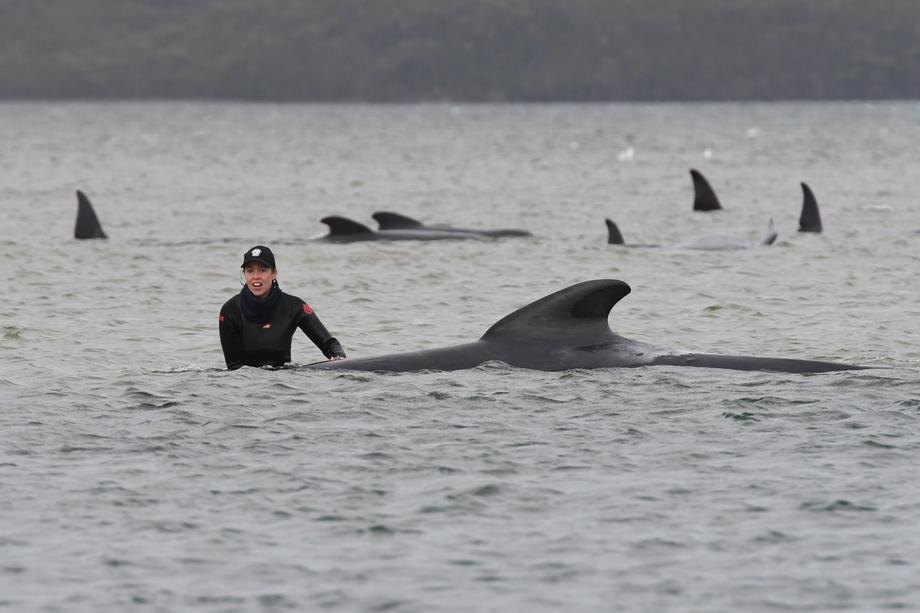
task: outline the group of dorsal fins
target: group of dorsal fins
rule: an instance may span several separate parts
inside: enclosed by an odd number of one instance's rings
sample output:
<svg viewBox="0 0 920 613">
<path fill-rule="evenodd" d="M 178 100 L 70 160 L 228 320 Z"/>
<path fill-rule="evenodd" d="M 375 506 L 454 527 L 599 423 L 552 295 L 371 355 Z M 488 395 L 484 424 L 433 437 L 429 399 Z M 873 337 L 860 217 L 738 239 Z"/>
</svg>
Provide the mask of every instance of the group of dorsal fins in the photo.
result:
<svg viewBox="0 0 920 613">
<path fill-rule="evenodd" d="M 76 190 L 78 209 L 74 234 L 76 239 L 108 238 L 104 231 L 89 199 L 82 191 Z M 722 210 L 721 202 L 707 179 L 697 169 L 691 169 L 690 173 L 693 181 L 694 191 L 693 210 L 698 211 Z M 820 233 L 823 229 L 818 205 L 814 194 L 808 185 L 802 181 L 803 201 L 799 224 L 799 231 Z M 383 229 L 422 227 L 421 223 L 411 218 L 394 213 L 378 212 L 373 215 Z M 608 242 L 612 244 L 623 244 L 623 238 L 615 224 L 608 221 Z M 347 232 L 361 232 L 369 230 L 364 226 L 341 218 L 335 218 L 337 223 L 341 219 L 341 223 L 347 225 L 341 229 Z"/>
<path fill-rule="evenodd" d="M 723 208 L 718 197 L 707 179 L 697 169 L 691 169 L 690 173 L 693 181 L 694 193 L 693 211 L 708 211 L 719 210 Z M 798 230 L 802 232 L 811 232 L 820 233 L 823 229 L 818 205 L 813 192 L 806 183 L 802 181 L 801 186 L 803 193 L 803 201 Z"/>
<path fill-rule="evenodd" d="M 396 230 L 428 230 L 440 236 L 456 235 L 509 236 L 532 236 L 529 231 L 518 229 L 503 229 L 483 230 L 456 228 L 446 225 L 427 226 L 415 219 L 398 213 L 383 211 L 373 213 L 373 217 L 378 223 L 381 230 L 391 231 Z M 74 236 L 77 239 L 108 238 L 104 231 L 89 199 L 83 192 L 78 190 L 76 194 L 78 207 Z M 373 234 L 372 230 L 363 224 L 340 216 L 328 216 L 321 220 L 330 226 L 332 234 L 341 236 Z"/>
</svg>

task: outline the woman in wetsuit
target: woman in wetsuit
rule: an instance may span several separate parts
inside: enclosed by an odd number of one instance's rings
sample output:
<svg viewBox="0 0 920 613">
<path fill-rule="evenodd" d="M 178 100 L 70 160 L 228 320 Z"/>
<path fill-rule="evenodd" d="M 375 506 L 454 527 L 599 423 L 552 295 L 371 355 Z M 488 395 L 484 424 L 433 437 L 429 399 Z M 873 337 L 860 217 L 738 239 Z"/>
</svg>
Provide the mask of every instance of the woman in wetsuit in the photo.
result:
<svg viewBox="0 0 920 613">
<path fill-rule="evenodd" d="M 316 345 L 328 359 L 344 359 L 346 355 L 339 341 L 329 333 L 310 306 L 298 297 L 283 292 L 278 285 L 275 258 L 270 249 L 261 245 L 249 249 L 244 255 L 242 266 L 244 285 L 239 294 L 232 297 L 220 308 L 219 325 L 221 345 L 228 369 L 234 370 L 244 366 L 266 366 L 279 367 L 291 361 L 291 341 L 296 328 L 300 328 Z"/>
</svg>

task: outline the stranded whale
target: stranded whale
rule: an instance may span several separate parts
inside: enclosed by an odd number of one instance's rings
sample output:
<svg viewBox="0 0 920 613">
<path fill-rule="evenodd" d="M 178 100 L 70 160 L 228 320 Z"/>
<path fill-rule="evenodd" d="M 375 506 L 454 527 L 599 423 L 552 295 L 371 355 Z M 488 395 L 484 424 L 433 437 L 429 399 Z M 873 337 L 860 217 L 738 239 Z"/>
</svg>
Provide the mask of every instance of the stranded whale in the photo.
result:
<svg viewBox="0 0 920 613">
<path fill-rule="evenodd" d="M 340 243 L 346 243 L 364 241 L 392 241 L 413 240 L 420 241 L 443 240 L 483 239 L 480 235 L 467 232 L 429 229 L 396 229 L 375 231 L 360 223 L 341 216 L 327 216 L 320 220 L 329 227 L 329 233 L 317 240 Z"/>
<path fill-rule="evenodd" d="M 693 211 L 707 211 L 720 210 L 723 208 L 713 189 L 707 180 L 700 172 L 695 169 L 691 169 L 690 173 L 693 181 L 694 193 Z"/>
<path fill-rule="evenodd" d="M 469 233 L 489 237 L 520 237 L 532 236 L 531 232 L 520 229 L 495 229 L 489 230 L 458 228 L 444 224 L 427 225 L 413 218 L 393 212 L 377 211 L 371 215 L 378 223 L 380 230 L 402 230 L 406 229 L 423 230 L 431 230 L 445 232 L 452 232 Z"/>
<path fill-rule="evenodd" d="M 76 193 L 78 202 L 78 209 L 75 227 L 74 236 L 77 239 L 109 238 L 104 232 L 93 208 L 89 200 L 83 192 L 78 190 Z"/>
<path fill-rule="evenodd" d="M 778 236 L 771 218 L 766 230 L 758 242 L 752 241 L 731 235 L 709 234 L 668 246 L 671 248 L 678 249 L 705 250 L 716 251 L 746 249 L 761 246 L 768 246 L 773 244 Z M 631 247 L 662 247 L 662 245 L 654 244 L 627 244 L 624 239 L 616 223 L 608 218 L 604 220 L 608 230 L 608 244 L 613 244 Z"/>
<path fill-rule="evenodd" d="M 579 283 L 544 297 L 508 315 L 496 323 L 477 341 L 443 348 L 312 364 L 311 368 L 393 372 L 405 372 L 427 370 L 448 371 L 472 368 L 489 361 L 500 361 L 515 367 L 546 371 L 663 365 L 719 368 L 751 371 L 756 370 L 793 373 L 813 373 L 857 369 L 864 367 L 821 361 L 676 352 L 619 336 L 610 329 L 608 319 L 611 309 L 632 290 L 626 283 L 618 280 L 601 279 Z"/>
</svg>

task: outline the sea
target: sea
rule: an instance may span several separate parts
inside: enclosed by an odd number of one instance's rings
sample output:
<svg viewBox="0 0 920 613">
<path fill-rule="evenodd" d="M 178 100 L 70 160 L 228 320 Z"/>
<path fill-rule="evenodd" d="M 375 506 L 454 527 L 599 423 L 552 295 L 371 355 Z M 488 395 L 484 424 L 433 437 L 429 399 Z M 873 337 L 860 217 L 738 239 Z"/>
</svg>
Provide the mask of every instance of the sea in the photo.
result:
<svg viewBox="0 0 920 613">
<path fill-rule="evenodd" d="M 477 611 L 920 611 L 920 162 L 920 102 L 344 105 L 141 101 L 137 102 L 7 102 L 0 104 L 0 237 L 7 303 L 0 320 L 0 610 L 20 612 Z M 491 361 L 468 371 L 391 374 L 309 370 L 323 355 L 302 333 L 294 336 L 292 369 L 226 371 L 218 337 L 218 309 L 239 290 L 243 251 L 260 243 L 274 250 L 282 289 L 306 300 L 353 358 L 475 341 L 503 316 L 554 291 L 590 279 L 620 279 L 633 289 L 611 312 L 609 325 L 622 336 L 678 350 L 837 361 L 871 368 L 812 375 L 668 367 L 542 372 Z M 370 215 L 379 209 L 468 228 L 523 228 L 533 237 L 467 241 L 327 243 L 322 218 L 335 213 L 376 228 Z M 674 246 L 701 234 L 722 233 L 757 240 L 772 220 L 779 235 L 774 245 L 737 251 L 689 251 Z M 88 195 L 109 239 L 75 240 L 76 190 Z M 725 209 L 694 213 L 690 168 L 706 175 Z M 822 234 L 797 232 L 804 181 L 821 206 Z M 627 243 L 657 243 L 659 249 L 607 245 L 606 217 L 617 222 Z"/>
</svg>

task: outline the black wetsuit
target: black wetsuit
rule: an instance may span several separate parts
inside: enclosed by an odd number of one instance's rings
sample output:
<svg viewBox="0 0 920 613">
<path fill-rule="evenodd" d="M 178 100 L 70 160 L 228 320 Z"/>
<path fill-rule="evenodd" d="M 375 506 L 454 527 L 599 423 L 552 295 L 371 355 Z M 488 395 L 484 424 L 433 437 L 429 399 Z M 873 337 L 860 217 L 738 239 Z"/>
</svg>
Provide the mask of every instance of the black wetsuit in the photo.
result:
<svg viewBox="0 0 920 613">
<path fill-rule="evenodd" d="M 286 294 L 275 283 L 265 300 L 257 301 L 248 288 L 244 286 L 240 293 L 228 300 L 220 309 L 219 326 L 221 344 L 228 369 L 234 370 L 244 366 L 280 366 L 291 361 L 291 343 L 293 334 L 298 327 L 311 339 L 327 358 L 346 357 L 340 342 L 329 333 L 311 307 L 298 297 Z"/>
</svg>

